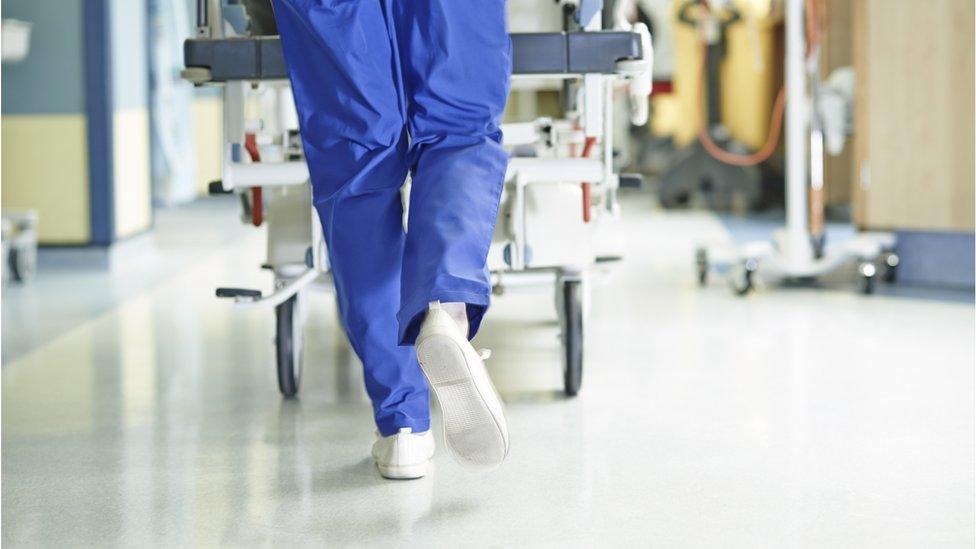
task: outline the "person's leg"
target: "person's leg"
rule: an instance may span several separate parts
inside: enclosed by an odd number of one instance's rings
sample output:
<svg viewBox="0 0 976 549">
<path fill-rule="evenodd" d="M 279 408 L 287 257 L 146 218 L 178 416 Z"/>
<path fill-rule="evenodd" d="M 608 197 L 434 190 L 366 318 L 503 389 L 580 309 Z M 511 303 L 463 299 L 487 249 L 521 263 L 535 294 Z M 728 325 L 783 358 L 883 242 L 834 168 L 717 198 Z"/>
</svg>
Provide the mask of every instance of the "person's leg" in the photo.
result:
<svg viewBox="0 0 976 549">
<path fill-rule="evenodd" d="M 486 262 L 509 158 L 501 145 L 500 119 L 507 98 L 512 48 L 506 27 L 505 0 L 485 0 L 474 3 L 457 0 L 392 0 L 411 140 L 410 165 L 413 174 L 399 316 L 400 342 L 415 345 L 419 362 L 441 407 L 446 443 L 462 463 L 479 467 L 494 467 L 501 463 L 509 451 L 509 438 L 502 404 L 484 367 L 485 355 L 474 350 L 467 338 L 474 337 L 489 303 L 490 283 Z"/>
<path fill-rule="evenodd" d="M 352 346 L 363 363 L 367 391 L 372 401 L 378 428 L 383 437 L 393 435 L 402 427 L 418 432 L 429 430 L 429 401 L 427 385 L 411 348 L 398 346 L 397 312 L 399 303 L 401 266 L 405 243 L 400 192 L 407 171 L 402 92 L 397 84 L 388 18 L 380 2 L 313 3 L 297 0 L 274 0 L 274 7 L 299 115 L 305 154 L 312 179 L 314 203 L 323 225 L 341 316 Z"/>
<path fill-rule="evenodd" d="M 408 234 L 403 269 L 402 298 L 399 316 L 401 344 L 413 344 L 430 301 L 466 303 L 469 322 L 468 337 L 474 337 L 489 302 L 490 284 L 486 259 L 495 223 L 508 157 L 501 145 L 500 121 L 508 93 L 511 68 L 511 45 L 506 26 L 505 1 L 487 0 L 475 3 L 455 0 L 395 0 L 393 6 L 403 79 L 408 100 L 408 122 L 411 139 L 412 180 Z"/>
</svg>

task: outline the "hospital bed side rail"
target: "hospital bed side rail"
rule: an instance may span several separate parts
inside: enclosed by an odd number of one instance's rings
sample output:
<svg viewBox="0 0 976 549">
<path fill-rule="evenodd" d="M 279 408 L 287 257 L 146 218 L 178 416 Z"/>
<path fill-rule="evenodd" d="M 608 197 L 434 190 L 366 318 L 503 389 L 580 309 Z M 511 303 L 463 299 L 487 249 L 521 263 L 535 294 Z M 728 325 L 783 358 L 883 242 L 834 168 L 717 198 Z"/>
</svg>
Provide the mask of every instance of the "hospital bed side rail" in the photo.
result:
<svg viewBox="0 0 976 549">
<path fill-rule="evenodd" d="M 513 52 L 513 75 L 538 75 L 567 76 L 591 74 L 613 74 L 619 71 L 618 62 L 640 60 L 643 54 L 640 34 L 628 31 L 588 31 L 584 32 L 511 33 Z M 288 78 L 282 50 L 279 36 L 261 37 L 199 38 L 187 39 L 184 44 L 184 78 L 198 85 L 240 80 L 275 80 Z"/>
</svg>

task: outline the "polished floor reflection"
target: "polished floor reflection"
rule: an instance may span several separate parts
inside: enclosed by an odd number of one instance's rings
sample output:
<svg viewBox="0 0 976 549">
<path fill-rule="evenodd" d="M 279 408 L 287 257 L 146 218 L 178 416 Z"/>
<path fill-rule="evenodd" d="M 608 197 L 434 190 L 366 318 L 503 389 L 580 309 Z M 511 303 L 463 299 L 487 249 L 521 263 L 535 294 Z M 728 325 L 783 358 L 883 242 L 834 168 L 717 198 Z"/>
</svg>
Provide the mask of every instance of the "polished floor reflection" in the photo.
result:
<svg viewBox="0 0 976 549">
<path fill-rule="evenodd" d="M 856 295 L 844 283 L 825 289 L 782 289 L 735 299 L 723 283 L 696 288 L 691 257 L 694 242 L 728 237 L 722 226 L 709 214 L 653 212 L 643 196 L 632 196 L 618 230 L 625 259 L 594 275 L 583 393 L 573 401 L 559 397 L 560 363 L 551 291 L 511 291 L 497 300 L 478 343 L 496 351 L 488 365 L 508 405 L 513 451 L 503 468 L 485 475 L 457 467 L 441 448 L 433 474 L 421 481 L 382 481 L 367 458 L 373 430 L 358 364 L 336 329 L 334 302 L 329 293 L 315 294 L 306 372 L 300 400 L 283 403 L 276 393 L 272 368 L 272 314 L 262 311 L 238 312 L 211 297 L 216 283 L 267 284 L 257 267 L 263 250 L 259 232 L 234 229 L 235 240 L 174 238 L 180 227 L 161 228 L 156 240 L 167 268 L 162 276 L 97 304 L 74 288 L 58 296 L 58 274 L 43 274 L 34 287 L 4 287 L 4 306 L 21 315 L 4 314 L 4 330 L 34 338 L 4 363 L 2 374 L 2 542 L 8 546 L 485 546 L 960 547 L 974 544 L 974 308 L 971 301 Z M 37 304 L 58 299 L 88 311 L 56 332 L 29 328 L 53 310 Z M 105 293 L 117 275 L 89 276 L 90 293 Z M 212 232 L 235 223 L 230 215 L 206 221 Z M 183 246 L 197 246 L 197 254 L 178 254 Z"/>
</svg>

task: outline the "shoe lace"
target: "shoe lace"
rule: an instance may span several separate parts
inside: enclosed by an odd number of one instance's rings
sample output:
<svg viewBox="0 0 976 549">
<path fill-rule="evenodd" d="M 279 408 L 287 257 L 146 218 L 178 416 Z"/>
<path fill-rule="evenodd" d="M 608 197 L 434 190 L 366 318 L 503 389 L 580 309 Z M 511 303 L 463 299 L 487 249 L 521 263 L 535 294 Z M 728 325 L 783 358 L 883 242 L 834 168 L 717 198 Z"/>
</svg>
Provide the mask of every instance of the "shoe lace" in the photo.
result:
<svg viewBox="0 0 976 549">
<path fill-rule="evenodd" d="M 484 348 L 478 350 L 478 354 L 480 358 L 484 361 L 488 360 L 491 356 L 493 352 L 489 349 Z"/>
</svg>

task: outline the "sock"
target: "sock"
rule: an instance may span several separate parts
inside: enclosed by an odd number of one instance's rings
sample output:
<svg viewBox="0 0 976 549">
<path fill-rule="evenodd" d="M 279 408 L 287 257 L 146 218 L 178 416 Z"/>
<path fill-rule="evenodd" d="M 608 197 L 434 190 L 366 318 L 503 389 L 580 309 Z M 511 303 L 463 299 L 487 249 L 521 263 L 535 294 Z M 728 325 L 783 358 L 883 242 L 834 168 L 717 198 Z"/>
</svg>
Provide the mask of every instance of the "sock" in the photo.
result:
<svg viewBox="0 0 976 549">
<path fill-rule="evenodd" d="M 457 324 L 462 334 L 467 338 L 468 334 L 469 324 L 466 309 L 466 303 L 462 302 L 442 302 L 440 305 L 441 309 L 448 313 Z"/>
</svg>

